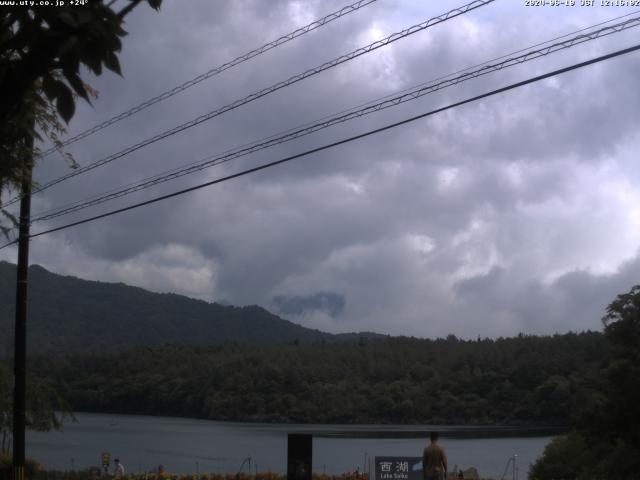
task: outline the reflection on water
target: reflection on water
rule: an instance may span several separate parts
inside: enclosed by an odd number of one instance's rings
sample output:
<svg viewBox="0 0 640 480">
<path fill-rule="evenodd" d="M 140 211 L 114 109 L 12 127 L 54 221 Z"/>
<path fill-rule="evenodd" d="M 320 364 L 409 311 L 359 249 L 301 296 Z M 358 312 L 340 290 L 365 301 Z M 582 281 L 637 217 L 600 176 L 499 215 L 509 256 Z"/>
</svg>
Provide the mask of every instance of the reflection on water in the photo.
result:
<svg viewBox="0 0 640 480">
<path fill-rule="evenodd" d="M 237 472 L 245 458 L 251 457 L 250 470 L 286 472 L 287 433 L 310 433 L 314 434 L 313 451 L 313 470 L 331 474 L 357 470 L 366 471 L 374 456 L 420 456 L 431 428 L 424 425 L 401 426 L 389 425 L 379 426 L 251 424 L 220 422 L 179 418 L 93 414 L 80 413 L 76 415 L 78 422 L 66 424 L 63 432 L 27 433 L 27 455 L 39 461 L 48 468 L 65 470 L 99 465 L 101 452 L 109 451 L 112 458 L 119 457 L 130 473 L 155 470 L 161 463 L 167 472 L 178 473 L 213 472 L 218 473 Z M 482 476 L 498 478 L 502 475 L 507 460 L 516 453 L 519 478 L 525 479 L 530 464 L 539 456 L 552 435 L 560 432 L 552 429 L 518 429 L 510 427 L 481 428 L 477 427 L 448 427 L 433 427 L 441 432 L 441 444 L 446 448 L 451 470 L 456 465 L 461 468 L 476 467 Z"/>
</svg>

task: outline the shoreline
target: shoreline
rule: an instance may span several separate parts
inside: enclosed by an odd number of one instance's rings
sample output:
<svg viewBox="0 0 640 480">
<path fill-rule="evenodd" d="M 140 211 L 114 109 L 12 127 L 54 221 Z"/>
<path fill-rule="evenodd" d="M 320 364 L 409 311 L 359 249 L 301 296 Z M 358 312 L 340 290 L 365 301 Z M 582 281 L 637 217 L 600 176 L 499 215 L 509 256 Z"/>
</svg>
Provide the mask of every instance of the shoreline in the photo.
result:
<svg viewBox="0 0 640 480">
<path fill-rule="evenodd" d="M 439 432 L 443 438 L 466 439 L 554 436 L 569 432 L 570 427 L 562 425 L 502 424 L 423 424 L 409 423 L 405 424 L 395 423 L 309 423 L 274 421 L 254 421 L 220 420 L 194 417 L 106 412 L 84 411 L 75 411 L 73 415 L 92 415 L 108 417 L 119 416 L 132 420 L 138 417 L 142 419 L 157 419 L 161 424 L 163 419 L 171 423 L 182 420 L 186 423 L 201 422 L 207 422 L 215 425 L 245 428 L 257 428 L 279 432 L 290 429 L 292 433 L 305 433 L 324 438 L 354 438 L 407 439 L 428 438 L 430 432 L 435 430 Z M 117 423 L 113 426 L 110 422 L 109 426 L 116 427 Z"/>
</svg>

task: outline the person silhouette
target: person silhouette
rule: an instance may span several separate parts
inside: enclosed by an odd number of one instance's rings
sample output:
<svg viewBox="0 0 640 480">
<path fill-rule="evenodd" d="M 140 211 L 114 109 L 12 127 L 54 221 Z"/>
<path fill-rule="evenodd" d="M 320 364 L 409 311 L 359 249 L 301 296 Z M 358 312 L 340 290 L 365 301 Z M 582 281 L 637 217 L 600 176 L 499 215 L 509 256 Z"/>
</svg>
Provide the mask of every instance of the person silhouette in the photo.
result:
<svg viewBox="0 0 640 480">
<path fill-rule="evenodd" d="M 424 480 L 444 480 L 447 475 L 447 459 L 445 451 L 438 443 L 439 436 L 438 432 L 431 432 L 430 437 L 430 444 L 426 446 L 423 452 L 423 470 Z"/>
<path fill-rule="evenodd" d="M 117 457 L 114 461 L 114 473 L 113 473 L 115 478 L 121 478 L 125 475 L 125 471 L 124 467 L 118 458 Z"/>
</svg>

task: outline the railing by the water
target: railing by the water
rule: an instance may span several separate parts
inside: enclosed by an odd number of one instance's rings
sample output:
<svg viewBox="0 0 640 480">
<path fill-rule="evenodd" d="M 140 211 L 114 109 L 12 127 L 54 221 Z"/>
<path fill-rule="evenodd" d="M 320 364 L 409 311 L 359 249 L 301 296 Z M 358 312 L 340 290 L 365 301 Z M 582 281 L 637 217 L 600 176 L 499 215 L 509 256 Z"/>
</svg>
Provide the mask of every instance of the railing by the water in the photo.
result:
<svg viewBox="0 0 640 480">
<path fill-rule="evenodd" d="M 504 472 L 501 477 L 500 480 L 505 480 L 507 473 L 508 473 L 509 465 L 512 464 L 512 480 L 518 480 L 518 469 L 516 464 L 517 462 L 517 454 L 512 455 L 514 456 L 509 457 L 505 466 L 505 468 Z"/>
</svg>

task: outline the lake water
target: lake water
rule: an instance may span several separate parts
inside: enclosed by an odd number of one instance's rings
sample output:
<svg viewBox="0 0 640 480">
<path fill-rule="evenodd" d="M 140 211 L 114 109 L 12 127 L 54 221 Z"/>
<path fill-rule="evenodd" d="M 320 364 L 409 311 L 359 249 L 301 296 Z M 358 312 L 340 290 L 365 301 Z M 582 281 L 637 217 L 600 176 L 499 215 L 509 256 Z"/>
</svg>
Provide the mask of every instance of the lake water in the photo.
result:
<svg viewBox="0 0 640 480">
<path fill-rule="evenodd" d="M 245 457 L 251 457 L 251 470 L 286 473 L 287 433 L 313 433 L 313 468 L 315 472 L 334 474 L 371 468 L 371 459 L 376 456 L 420 456 L 431 428 L 441 431 L 441 444 L 446 448 L 450 471 L 456 465 L 462 469 L 475 466 L 483 477 L 500 479 L 510 456 L 517 455 L 516 467 L 519 479 L 525 479 L 529 466 L 541 453 L 552 437 L 550 431 L 499 428 L 433 427 L 423 425 L 401 426 L 301 425 L 232 423 L 179 418 L 78 413 L 76 422 L 66 422 L 63 432 L 27 433 L 27 455 L 50 469 L 68 470 L 100 465 L 101 452 L 110 452 L 112 461 L 118 456 L 129 473 L 150 471 L 162 464 L 167 472 L 178 473 L 236 473 Z M 513 474 L 510 468 L 506 478 L 511 479 Z"/>
</svg>

